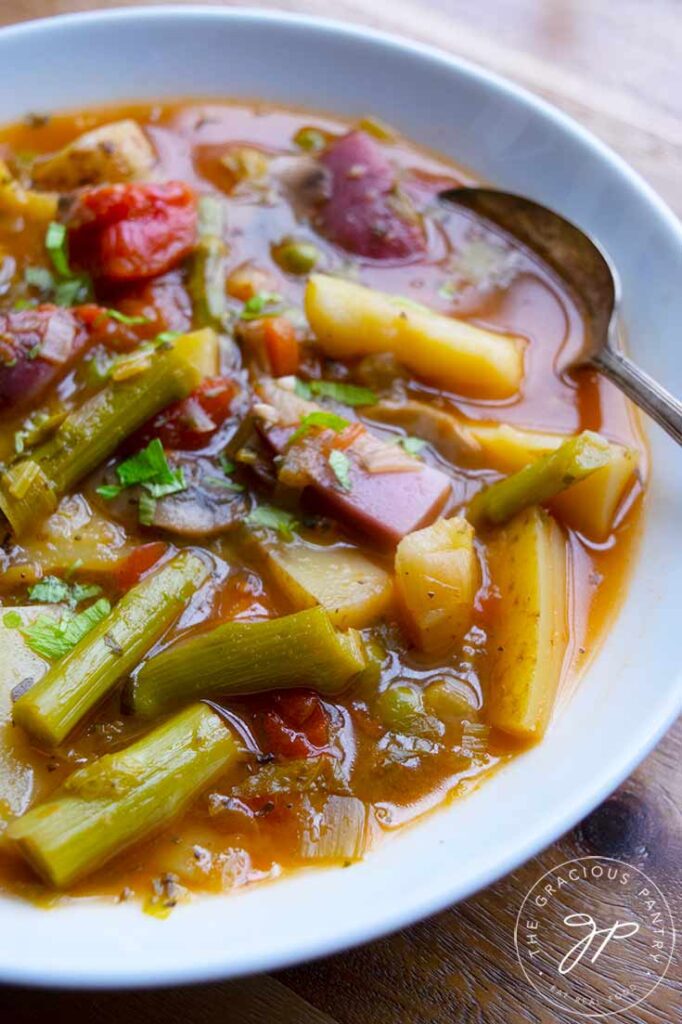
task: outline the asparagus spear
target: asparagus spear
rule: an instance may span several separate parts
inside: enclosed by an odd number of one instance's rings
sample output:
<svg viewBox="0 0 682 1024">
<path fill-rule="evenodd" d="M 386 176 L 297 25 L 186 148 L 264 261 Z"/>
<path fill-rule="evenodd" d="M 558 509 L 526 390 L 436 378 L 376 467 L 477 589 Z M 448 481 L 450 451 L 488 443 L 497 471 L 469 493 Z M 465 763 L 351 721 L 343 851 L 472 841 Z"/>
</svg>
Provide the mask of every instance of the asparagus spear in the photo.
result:
<svg viewBox="0 0 682 1024">
<path fill-rule="evenodd" d="M 220 327 L 226 310 L 225 287 L 225 259 L 228 251 L 222 237 L 224 224 L 224 205 L 221 199 L 212 195 L 204 195 L 199 199 L 198 243 L 194 253 L 188 284 L 193 303 L 195 319 L 200 325 Z"/>
<path fill-rule="evenodd" d="M 158 715 L 183 702 L 216 694 L 251 693 L 270 689 L 309 686 L 329 696 L 338 693 L 348 681 L 366 667 L 366 655 L 360 635 L 355 629 L 342 634 L 334 629 L 325 610 L 320 606 L 276 619 L 254 622 L 228 622 L 214 629 L 180 641 L 142 665 L 126 694 L 126 702 L 134 713 L 147 717 Z"/>
<path fill-rule="evenodd" d="M 112 453 L 123 440 L 146 420 L 170 402 L 185 397 L 205 376 L 206 348 L 215 349 L 215 335 L 201 331 L 185 335 L 175 340 L 169 349 L 156 353 L 148 370 L 122 382 L 111 382 L 67 417 L 50 439 L 35 449 L 29 456 L 14 463 L 0 479 L 0 509 L 17 535 L 24 532 L 56 507 L 58 498 Z"/>
<path fill-rule="evenodd" d="M 242 751 L 241 742 L 224 721 L 206 705 L 194 704 L 125 749 L 104 756 L 72 774 L 54 796 L 12 823 L 6 833 L 45 881 L 57 888 L 66 887 L 94 870 L 123 850 L 164 827 L 238 758 Z"/>
<path fill-rule="evenodd" d="M 44 676 L 18 699 L 13 708 L 13 720 L 44 746 L 53 747 L 61 743 L 90 710 L 109 692 L 118 680 L 129 673 L 179 614 L 190 597 L 210 574 L 210 566 L 191 551 L 184 551 L 133 587 L 118 603 L 114 610 L 83 638 L 70 653 L 50 668 Z"/>
<path fill-rule="evenodd" d="M 495 525 L 502 524 L 526 507 L 543 503 L 607 464 L 611 456 L 609 443 L 598 434 L 591 431 L 585 431 L 564 443 L 555 451 L 541 458 L 514 474 L 486 488 L 473 497 L 466 514 L 470 522 L 476 526 L 487 523 Z"/>
</svg>

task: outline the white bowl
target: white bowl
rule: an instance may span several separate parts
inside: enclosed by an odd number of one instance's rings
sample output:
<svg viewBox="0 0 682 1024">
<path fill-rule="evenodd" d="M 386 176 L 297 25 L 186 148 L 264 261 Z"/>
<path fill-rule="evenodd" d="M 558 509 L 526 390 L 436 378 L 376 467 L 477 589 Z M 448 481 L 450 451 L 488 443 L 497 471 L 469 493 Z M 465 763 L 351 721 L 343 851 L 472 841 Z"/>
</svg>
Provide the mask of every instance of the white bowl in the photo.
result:
<svg viewBox="0 0 682 1024">
<path fill-rule="evenodd" d="M 682 607 L 682 550 L 679 525 L 682 506 L 682 456 L 672 442 L 652 426 L 653 473 L 642 549 L 621 614 L 579 690 L 542 745 L 517 759 L 473 795 L 397 835 L 353 869 L 306 873 L 238 895 L 200 899 L 160 922 L 131 907 L 89 902 L 46 912 L 16 900 L 0 899 L 0 981 L 61 986 L 137 986 L 208 980 L 270 969 L 366 941 L 460 900 L 514 868 L 569 829 L 627 776 L 672 722 L 682 702 L 678 632 Z M 643 366 L 680 395 L 682 391 L 682 229 L 672 213 L 621 160 L 560 112 L 496 76 L 441 53 L 361 28 L 270 12 L 165 7 L 92 13 L 25 24 L 0 31 L 0 67 L 13 88 L 0 91 L 0 123 L 34 110 L 80 107 L 129 98 L 193 95 L 254 97 L 351 115 L 372 111 L 417 141 L 451 155 L 500 187 L 526 194 L 557 209 L 603 241 L 621 272 L 624 294 L 623 315 L 632 351 Z"/>
</svg>

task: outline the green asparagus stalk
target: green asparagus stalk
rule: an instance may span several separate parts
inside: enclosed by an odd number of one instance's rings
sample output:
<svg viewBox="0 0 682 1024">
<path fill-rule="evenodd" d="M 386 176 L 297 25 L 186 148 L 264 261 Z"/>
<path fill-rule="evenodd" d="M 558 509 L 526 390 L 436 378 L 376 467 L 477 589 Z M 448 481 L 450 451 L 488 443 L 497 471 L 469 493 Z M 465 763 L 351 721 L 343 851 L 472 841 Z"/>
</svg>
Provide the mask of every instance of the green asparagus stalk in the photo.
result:
<svg viewBox="0 0 682 1024">
<path fill-rule="evenodd" d="M 64 888 L 79 880 L 134 843 L 147 838 L 172 821 L 203 790 L 241 756 L 243 748 L 240 739 L 219 716 L 205 704 L 194 704 L 125 749 L 104 756 L 72 774 L 54 796 L 12 823 L 6 833 L 41 877 L 55 888 Z"/>
<path fill-rule="evenodd" d="M 200 197 L 199 204 L 198 243 L 193 256 L 188 285 L 193 302 L 195 321 L 202 326 L 221 327 L 226 310 L 225 279 L 225 261 L 227 254 L 227 248 L 223 240 L 224 216 L 225 205 L 219 197 L 210 195 Z"/>
<path fill-rule="evenodd" d="M 180 641 L 143 664 L 127 691 L 126 703 L 134 713 L 147 717 L 156 716 L 184 702 L 213 695 L 249 693 L 280 688 L 309 686 L 327 695 L 336 694 L 366 666 L 366 656 L 360 635 L 355 629 L 342 633 L 335 630 L 326 611 L 320 606 L 272 620 L 253 622 L 230 622 Z"/>
<path fill-rule="evenodd" d="M 111 454 L 125 438 L 159 410 L 174 400 L 185 397 L 203 378 L 203 367 L 199 365 L 204 356 L 201 344 L 197 344 L 201 331 L 176 338 L 169 349 L 156 353 L 147 370 L 128 380 L 108 384 L 65 419 L 52 437 L 27 456 L 12 464 L 0 480 L 0 509 L 17 535 L 23 533 L 56 507 L 57 499 Z"/>
<path fill-rule="evenodd" d="M 84 637 L 69 654 L 50 668 L 46 674 L 17 700 L 13 709 L 13 720 L 44 746 L 53 747 L 61 743 L 97 703 L 112 689 L 116 682 L 129 673 L 182 611 L 187 601 L 210 574 L 210 565 L 190 551 L 184 551 L 141 581 L 123 596 L 111 613 Z"/>
<path fill-rule="evenodd" d="M 474 526 L 485 524 L 499 525 L 507 521 L 523 509 L 532 505 L 544 503 L 575 483 L 579 482 L 607 464 L 611 457 L 609 443 L 600 435 L 591 431 L 585 431 L 566 442 L 553 452 L 541 458 L 514 474 L 486 488 L 474 496 L 468 507 L 466 516 Z"/>
</svg>

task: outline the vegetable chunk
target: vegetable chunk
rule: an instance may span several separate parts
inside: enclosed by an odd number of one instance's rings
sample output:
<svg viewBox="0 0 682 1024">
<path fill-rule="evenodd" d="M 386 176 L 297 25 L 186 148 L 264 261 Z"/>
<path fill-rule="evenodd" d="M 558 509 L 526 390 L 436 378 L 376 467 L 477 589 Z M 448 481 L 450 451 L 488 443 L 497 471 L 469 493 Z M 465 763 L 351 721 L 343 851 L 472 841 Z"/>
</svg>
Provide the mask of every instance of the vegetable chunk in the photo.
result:
<svg viewBox="0 0 682 1024">
<path fill-rule="evenodd" d="M 471 500 L 466 517 L 474 523 L 500 524 L 512 518 L 517 512 L 530 505 L 543 503 L 558 495 L 572 485 L 585 480 L 597 470 L 608 465 L 610 455 L 608 442 L 600 435 L 590 431 L 584 432 L 564 442 L 556 451 L 544 456 L 513 475 L 482 490 Z"/>
<path fill-rule="evenodd" d="M 305 295 L 305 306 L 307 317 L 321 347 L 328 356 L 341 359 L 377 353 L 391 353 L 413 372 L 428 381 L 471 397 L 497 399 L 509 397 L 519 391 L 523 373 L 523 343 L 520 337 L 493 332 L 432 311 L 401 299 L 342 279 L 320 274 L 310 276 Z"/>
<path fill-rule="evenodd" d="M 124 182 L 147 177 L 155 162 L 154 150 L 143 131 L 131 118 L 99 126 L 81 135 L 54 155 L 37 161 L 32 170 L 33 181 L 41 188 L 68 191 L 87 185 Z"/>
<path fill-rule="evenodd" d="M 619 506 L 636 473 L 639 455 L 634 449 L 609 441 L 609 461 L 584 480 L 574 484 L 550 501 L 550 507 L 564 523 L 598 542 L 605 540 L 612 528 Z M 566 440 L 565 435 L 538 432 L 516 428 L 506 424 L 482 425 L 471 423 L 465 428 L 482 447 L 482 459 L 486 465 L 505 473 L 515 473 L 537 459 L 558 449 Z"/>
<path fill-rule="evenodd" d="M 487 715 L 491 724 L 504 731 L 528 740 L 539 740 L 546 730 L 559 684 L 567 642 L 567 561 L 565 541 L 560 528 L 548 514 L 535 507 L 523 511 L 495 535 L 487 550 L 491 580 L 500 597 L 494 604 L 489 634 L 489 648 L 492 658 L 487 689 Z"/>
<path fill-rule="evenodd" d="M 307 608 L 319 604 L 326 609 L 333 624 L 340 629 L 368 627 L 382 617 L 388 609 L 392 598 L 392 582 L 389 574 L 365 557 L 360 551 L 345 547 L 328 547 L 297 544 L 282 544 L 268 548 L 268 565 L 277 583 L 296 608 Z"/>
<path fill-rule="evenodd" d="M 481 574 L 474 546 L 474 530 L 463 518 L 456 517 L 449 519 L 441 519 L 429 527 L 409 534 L 398 545 L 395 562 L 397 595 L 402 608 L 406 624 L 416 644 L 423 650 L 430 653 L 446 653 L 470 628 L 473 612 L 473 603 L 480 584 Z"/>
<path fill-rule="evenodd" d="M 255 692 L 289 687 L 310 686 L 323 693 L 336 694 L 366 666 L 365 649 L 359 634 L 353 630 L 343 633 L 335 631 L 325 610 L 318 607 L 275 619 L 249 622 L 233 621 L 178 641 L 142 665 L 128 693 L 127 704 L 135 713 L 148 717 L 161 713 L 183 702 L 202 696 Z"/>
<path fill-rule="evenodd" d="M 75 772 L 52 798 L 12 823 L 6 833 L 40 876 L 54 888 L 64 888 L 91 872 L 131 845 L 148 837 L 169 823 L 197 796 L 242 755 L 242 742 L 215 712 L 205 705 L 194 704 L 126 749 L 102 757 Z"/>
<path fill-rule="evenodd" d="M 319 224 L 329 238 L 345 249 L 357 255 L 377 259 L 402 259 L 418 255 L 425 250 L 426 243 L 423 225 L 409 198 L 400 190 L 395 170 L 377 143 L 362 131 L 353 131 L 330 144 L 320 157 L 320 161 L 330 175 L 329 197 L 319 213 Z"/>
</svg>

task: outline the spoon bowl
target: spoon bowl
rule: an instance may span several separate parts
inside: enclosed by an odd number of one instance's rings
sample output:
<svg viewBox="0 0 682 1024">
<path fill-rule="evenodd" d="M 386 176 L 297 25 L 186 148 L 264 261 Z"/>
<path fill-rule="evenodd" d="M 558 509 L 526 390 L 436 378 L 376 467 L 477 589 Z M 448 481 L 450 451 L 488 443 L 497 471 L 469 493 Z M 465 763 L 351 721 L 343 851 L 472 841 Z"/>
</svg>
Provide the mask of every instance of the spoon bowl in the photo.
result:
<svg viewBox="0 0 682 1024">
<path fill-rule="evenodd" d="M 590 365 L 600 371 L 666 430 L 678 443 L 682 445 L 682 403 L 629 359 L 620 348 L 618 334 L 618 311 L 620 299 L 620 283 L 616 269 L 600 246 L 576 226 L 552 210 L 524 197 L 492 189 L 470 187 L 445 190 L 439 194 L 439 201 L 465 208 L 496 226 L 537 255 L 557 275 L 568 285 L 583 315 L 585 326 L 585 340 L 581 351 L 561 368 L 566 371 Z"/>
</svg>

